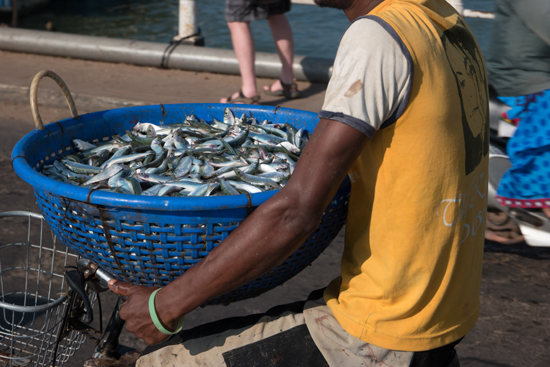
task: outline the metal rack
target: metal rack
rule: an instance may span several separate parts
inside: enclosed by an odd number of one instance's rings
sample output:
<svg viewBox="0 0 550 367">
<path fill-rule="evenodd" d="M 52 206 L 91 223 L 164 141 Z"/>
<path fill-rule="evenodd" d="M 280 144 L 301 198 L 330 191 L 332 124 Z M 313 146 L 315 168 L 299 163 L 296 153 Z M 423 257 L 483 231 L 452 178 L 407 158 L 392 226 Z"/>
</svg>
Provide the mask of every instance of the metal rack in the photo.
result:
<svg viewBox="0 0 550 367">
<path fill-rule="evenodd" d="M 44 218 L 39 214 L 22 211 L 0 212 L 0 228 L 2 235 L 0 239 L 0 367 L 25 366 L 60 366 L 69 359 L 87 338 L 74 330 L 66 332 L 65 321 L 70 310 L 71 299 L 63 273 L 65 267 L 76 264 L 77 257 L 62 245 L 56 245 L 55 238 L 45 226 Z M 21 230 L 26 227 L 26 234 Z"/>
</svg>

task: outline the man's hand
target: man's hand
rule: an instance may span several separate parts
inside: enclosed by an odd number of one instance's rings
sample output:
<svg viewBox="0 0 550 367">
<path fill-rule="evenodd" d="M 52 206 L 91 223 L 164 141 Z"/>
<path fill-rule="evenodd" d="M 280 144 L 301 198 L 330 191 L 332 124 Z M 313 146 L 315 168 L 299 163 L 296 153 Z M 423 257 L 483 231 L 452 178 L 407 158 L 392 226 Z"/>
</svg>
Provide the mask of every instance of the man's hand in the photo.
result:
<svg viewBox="0 0 550 367">
<path fill-rule="evenodd" d="M 120 313 L 120 317 L 126 321 L 126 329 L 150 345 L 158 343 L 170 337 L 164 334 L 157 329 L 150 316 L 148 303 L 150 296 L 157 288 L 129 284 L 121 281 L 111 280 L 108 285 L 112 291 L 120 295 L 128 297 L 121 307 Z M 164 320 L 158 315 L 163 325 L 169 330 L 174 330 L 177 326 L 178 320 Z"/>
</svg>

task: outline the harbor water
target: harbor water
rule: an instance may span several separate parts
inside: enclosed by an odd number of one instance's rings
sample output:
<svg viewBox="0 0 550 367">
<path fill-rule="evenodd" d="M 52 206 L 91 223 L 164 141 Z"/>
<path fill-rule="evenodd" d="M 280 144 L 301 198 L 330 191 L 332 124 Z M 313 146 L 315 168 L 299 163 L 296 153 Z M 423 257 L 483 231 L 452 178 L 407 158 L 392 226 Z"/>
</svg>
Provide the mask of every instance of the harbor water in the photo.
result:
<svg viewBox="0 0 550 367">
<path fill-rule="evenodd" d="M 86 1 L 52 0 L 48 6 L 33 13 L 20 18 L 18 24 L 22 28 L 44 30 L 48 21 L 52 24 L 55 31 L 96 36 L 159 42 L 169 42 L 178 32 L 178 0 L 153 1 L 147 0 L 104 0 Z M 296 54 L 308 56 L 334 58 L 339 42 L 349 23 L 342 11 L 309 5 L 293 4 L 292 9 L 287 15 L 292 27 Z M 207 47 L 228 49 L 232 47 L 229 32 L 224 18 L 225 0 L 198 0 L 197 5 L 197 22 L 205 41 Z M 275 47 L 267 21 L 258 21 L 251 23 L 257 51 L 275 53 Z M 478 39 L 483 52 L 487 50 L 492 20 L 468 18 L 466 19 Z M 464 0 L 464 7 L 472 10 L 493 11 L 494 0 Z"/>
</svg>

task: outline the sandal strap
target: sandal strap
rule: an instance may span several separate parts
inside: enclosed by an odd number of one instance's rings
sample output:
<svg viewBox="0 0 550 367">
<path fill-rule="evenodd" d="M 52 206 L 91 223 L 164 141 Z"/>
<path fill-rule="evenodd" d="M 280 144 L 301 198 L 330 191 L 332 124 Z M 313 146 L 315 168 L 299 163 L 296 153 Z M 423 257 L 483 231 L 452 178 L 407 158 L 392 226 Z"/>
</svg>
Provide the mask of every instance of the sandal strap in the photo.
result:
<svg viewBox="0 0 550 367">
<path fill-rule="evenodd" d="M 280 82 L 283 88 L 283 95 L 288 99 L 292 99 L 297 98 L 300 96 L 300 92 L 296 83 L 292 82 L 291 84 L 287 84 L 280 80 Z"/>
<path fill-rule="evenodd" d="M 297 84 L 294 82 L 293 82 L 289 84 L 284 83 L 282 80 L 279 80 L 284 90 L 291 91 L 289 90 L 293 89 L 297 90 Z"/>
<path fill-rule="evenodd" d="M 246 104 L 255 104 L 259 102 L 261 98 L 260 95 L 256 95 L 252 97 L 246 97 L 242 92 L 242 90 L 239 90 L 239 94 L 237 98 L 230 98 L 233 96 L 229 96 L 228 99 L 227 103 L 242 102 Z"/>
<path fill-rule="evenodd" d="M 261 98 L 260 95 L 256 95 L 252 97 L 248 98 L 249 97 L 244 97 L 245 96 L 241 94 L 243 93 L 240 94 L 243 96 L 243 98 L 250 99 L 251 101 L 251 102 L 255 103 L 259 102 Z"/>
</svg>

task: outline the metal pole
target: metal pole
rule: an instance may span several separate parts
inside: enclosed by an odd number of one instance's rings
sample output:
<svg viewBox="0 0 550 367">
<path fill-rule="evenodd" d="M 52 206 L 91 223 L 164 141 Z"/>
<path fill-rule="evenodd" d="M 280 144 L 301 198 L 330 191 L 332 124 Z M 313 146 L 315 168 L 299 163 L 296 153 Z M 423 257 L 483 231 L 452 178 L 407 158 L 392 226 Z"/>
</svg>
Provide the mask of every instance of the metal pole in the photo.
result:
<svg viewBox="0 0 550 367">
<path fill-rule="evenodd" d="M 196 16 L 196 0 L 179 0 L 179 29 L 178 36 L 180 39 L 183 38 L 188 37 L 197 33 Z"/>
<path fill-rule="evenodd" d="M 11 27 L 17 27 L 18 15 L 18 0 L 12 0 L 12 14 Z"/>
<path fill-rule="evenodd" d="M 97 344 L 92 358 L 101 358 L 120 359 L 120 354 L 118 353 L 119 337 L 124 327 L 125 321 L 120 318 L 120 310 L 126 298 L 127 297 L 119 296 L 110 319 L 101 340 Z"/>
<path fill-rule="evenodd" d="M 168 44 L 70 34 L 58 32 L 39 31 L 15 28 L 5 28 L 0 30 L 0 50 L 23 52 L 110 62 L 123 62 L 131 64 L 153 66 L 159 67 L 164 66 L 169 68 L 240 75 L 239 66 L 233 50 L 199 47 L 183 44 L 178 45 L 167 54 Z M 293 65 L 294 74 L 297 80 L 306 80 L 314 82 L 328 82 L 331 74 L 333 59 L 329 58 L 318 58 L 295 55 Z M 255 61 L 256 73 L 257 77 L 274 78 L 280 77 L 281 63 L 277 54 L 257 52 Z"/>
</svg>

